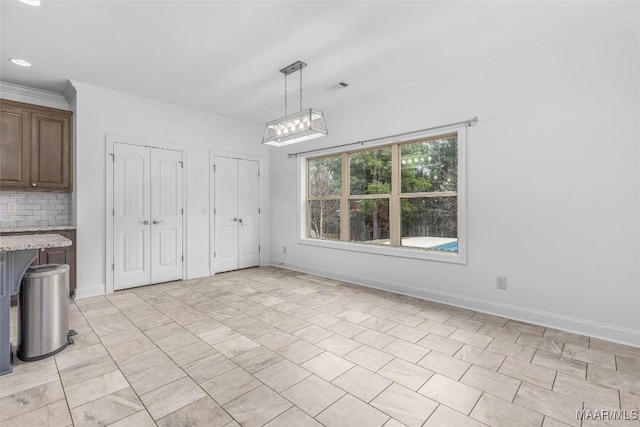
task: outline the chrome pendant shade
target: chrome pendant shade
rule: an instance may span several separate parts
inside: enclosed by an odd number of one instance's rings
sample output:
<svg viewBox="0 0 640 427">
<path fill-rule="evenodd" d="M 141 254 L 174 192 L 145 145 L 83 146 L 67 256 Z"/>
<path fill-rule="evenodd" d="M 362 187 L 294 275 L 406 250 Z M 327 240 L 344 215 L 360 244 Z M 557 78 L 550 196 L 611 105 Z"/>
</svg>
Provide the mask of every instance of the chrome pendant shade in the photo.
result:
<svg viewBox="0 0 640 427">
<path fill-rule="evenodd" d="M 312 108 L 308 108 L 282 118 L 271 121 L 267 124 L 263 139 L 263 144 L 278 146 L 282 146 L 313 139 L 319 137 L 324 136 L 328 134 L 324 117 L 322 112 Z"/>
<path fill-rule="evenodd" d="M 314 108 L 302 109 L 302 70 L 306 65 L 304 62 L 298 61 L 280 70 L 285 75 L 285 116 L 267 123 L 262 142 L 264 144 L 275 146 L 283 146 L 316 138 L 328 135 L 326 123 L 322 112 Z M 300 110 L 294 114 L 287 115 L 287 75 L 300 70 Z"/>
</svg>

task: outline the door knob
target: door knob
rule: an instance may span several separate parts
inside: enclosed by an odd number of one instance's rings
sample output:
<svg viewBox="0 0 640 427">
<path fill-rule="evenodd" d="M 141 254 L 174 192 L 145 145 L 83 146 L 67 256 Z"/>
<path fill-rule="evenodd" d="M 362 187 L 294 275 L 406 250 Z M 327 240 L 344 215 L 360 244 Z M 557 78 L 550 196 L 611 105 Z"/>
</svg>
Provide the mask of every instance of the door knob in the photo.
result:
<svg viewBox="0 0 640 427">
<path fill-rule="evenodd" d="M 239 218 L 238 221 L 239 222 L 242 227 L 243 225 L 242 218 Z"/>
<path fill-rule="evenodd" d="M 149 223 L 149 221 L 147 220 L 143 220 L 145 221 L 141 221 L 139 222 L 145 225 L 148 225 Z"/>
<path fill-rule="evenodd" d="M 155 225 L 159 224 L 165 221 L 162 220 L 158 221 L 157 220 L 153 220 L 152 224 L 153 223 Z"/>
<path fill-rule="evenodd" d="M 32 186 L 35 187 L 38 185 L 36 183 L 32 183 Z"/>
<path fill-rule="evenodd" d="M 237 222 L 238 220 L 238 218 L 233 218 L 231 219 L 233 222 Z"/>
</svg>

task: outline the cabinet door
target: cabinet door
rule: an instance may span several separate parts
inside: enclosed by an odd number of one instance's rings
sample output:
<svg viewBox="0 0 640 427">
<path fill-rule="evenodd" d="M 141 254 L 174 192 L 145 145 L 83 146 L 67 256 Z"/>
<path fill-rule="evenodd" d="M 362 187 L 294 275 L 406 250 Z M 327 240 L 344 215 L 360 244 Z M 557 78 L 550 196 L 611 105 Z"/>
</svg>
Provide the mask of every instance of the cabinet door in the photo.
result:
<svg viewBox="0 0 640 427">
<path fill-rule="evenodd" d="M 0 186 L 4 188 L 8 187 L 17 188 L 29 186 L 30 131 L 30 112 L 24 110 L 16 107 L 2 104 L 0 107 L 1 118 L 0 141 Z"/>
<path fill-rule="evenodd" d="M 39 264 L 68 264 L 67 257 L 68 250 L 67 247 L 60 247 L 58 248 L 48 248 L 40 251 Z"/>
<path fill-rule="evenodd" d="M 31 166 L 31 183 L 28 185 L 34 189 L 65 190 L 71 191 L 72 187 L 71 178 L 71 158 L 70 117 L 57 112 L 34 111 L 31 115 L 31 131 L 32 143 Z"/>
</svg>

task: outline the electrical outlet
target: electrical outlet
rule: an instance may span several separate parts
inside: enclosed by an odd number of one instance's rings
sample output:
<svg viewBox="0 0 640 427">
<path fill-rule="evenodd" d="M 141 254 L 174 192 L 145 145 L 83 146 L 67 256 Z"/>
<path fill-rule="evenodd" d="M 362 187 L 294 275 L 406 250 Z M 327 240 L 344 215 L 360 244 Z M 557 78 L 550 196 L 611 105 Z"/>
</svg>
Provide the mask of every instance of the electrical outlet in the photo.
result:
<svg viewBox="0 0 640 427">
<path fill-rule="evenodd" d="M 286 254 L 287 252 L 287 247 L 285 246 L 283 246 L 283 254 Z"/>
<path fill-rule="evenodd" d="M 504 290 L 506 290 L 506 277 L 497 276 L 497 289 Z"/>
<path fill-rule="evenodd" d="M 17 203 L 13 202 L 9 202 L 11 203 L 8 203 L 8 213 L 16 213 L 17 211 Z"/>
</svg>

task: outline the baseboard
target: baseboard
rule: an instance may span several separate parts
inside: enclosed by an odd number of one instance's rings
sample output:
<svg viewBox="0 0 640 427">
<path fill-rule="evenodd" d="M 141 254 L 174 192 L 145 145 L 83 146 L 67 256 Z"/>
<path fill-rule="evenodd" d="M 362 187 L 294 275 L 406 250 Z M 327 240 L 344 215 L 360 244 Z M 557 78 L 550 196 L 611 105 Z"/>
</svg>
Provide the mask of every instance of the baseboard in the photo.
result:
<svg viewBox="0 0 640 427">
<path fill-rule="evenodd" d="M 76 288 L 76 299 L 80 299 L 92 297 L 96 296 L 105 295 L 105 290 L 106 288 L 104 284 L 100 284 L 88 287 L 85 286 Z"/>
<path fill-rule="evenodd" d="M 281 260 L 273 259 L 270 264 L 274 266 L 316 275 L 373 288 L 421 298 L 521 321 L 567 331 L 636 347 L 640 347 L 640 331 L 578 318 L 491 301 L 478 298 L 468 297 L 450 293 L 414 287 L 410 285 L 394 282 L 388 282 L 375 278 L 341 272 L 334 270 L 326 270 L 312 266 L 294 263 L 289 263 Z"/>
</svg>

